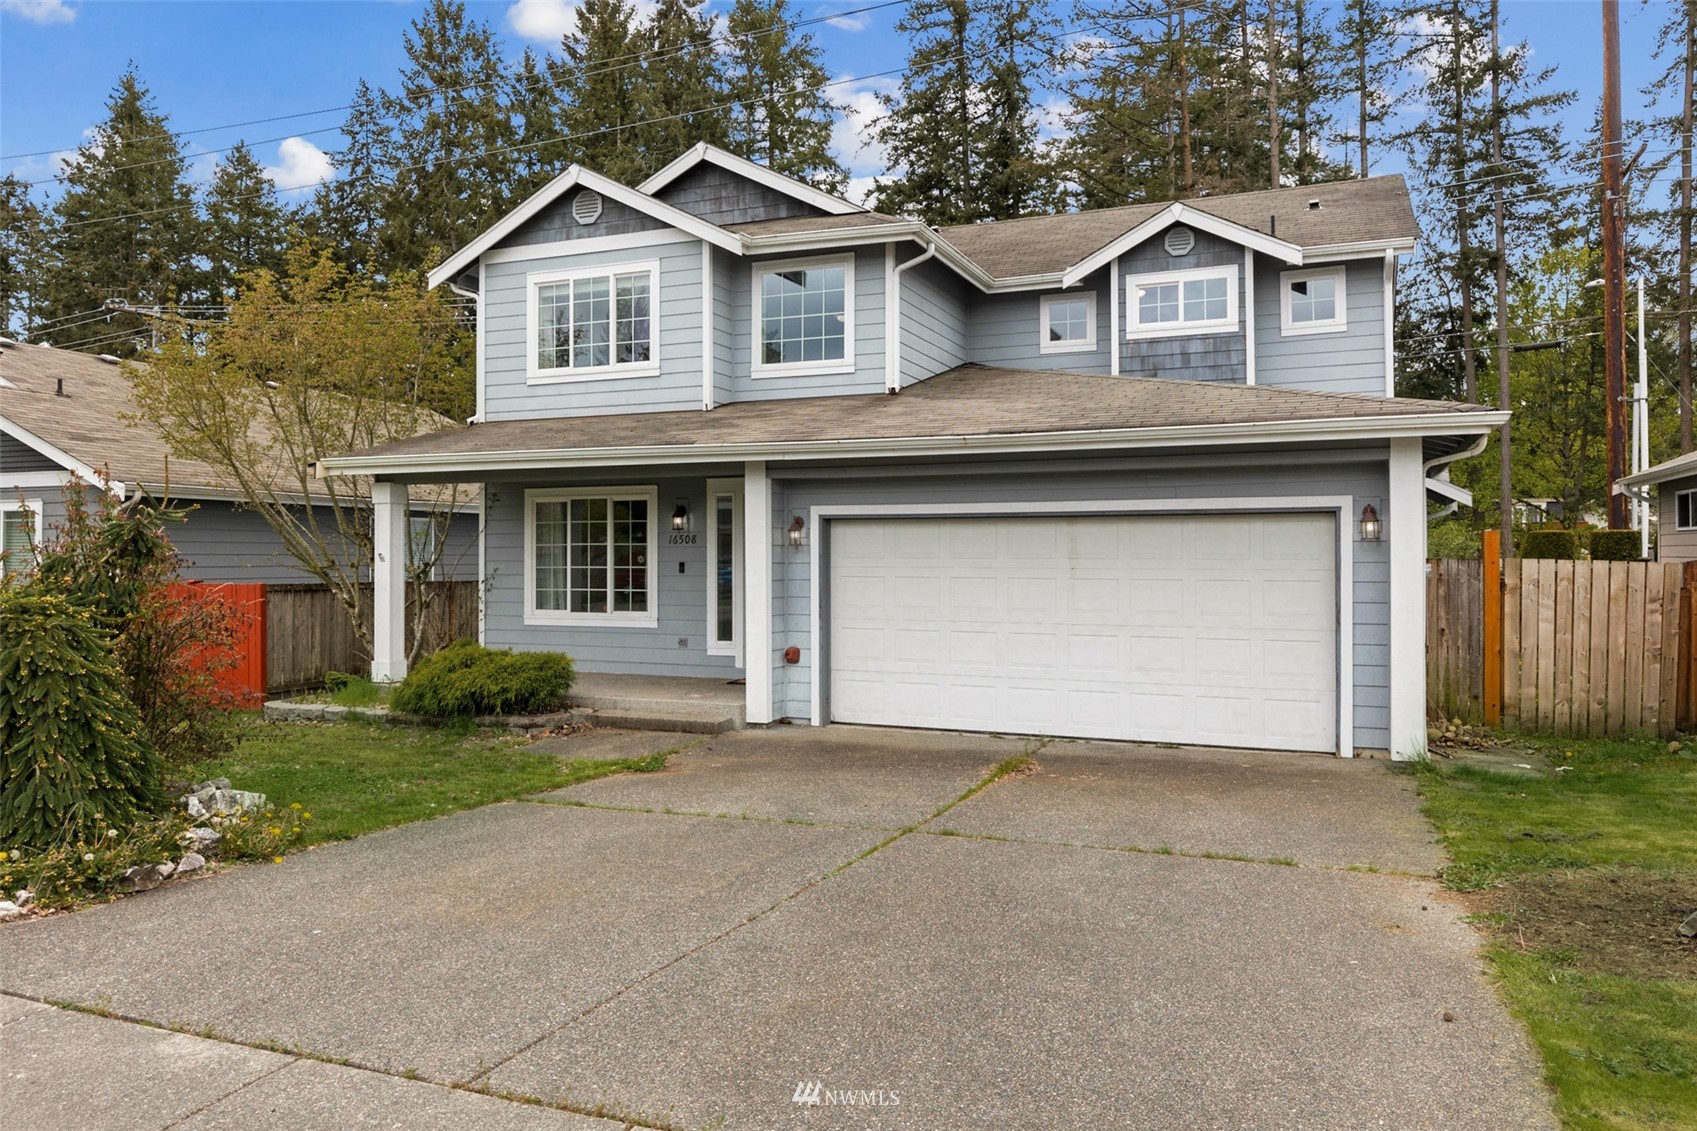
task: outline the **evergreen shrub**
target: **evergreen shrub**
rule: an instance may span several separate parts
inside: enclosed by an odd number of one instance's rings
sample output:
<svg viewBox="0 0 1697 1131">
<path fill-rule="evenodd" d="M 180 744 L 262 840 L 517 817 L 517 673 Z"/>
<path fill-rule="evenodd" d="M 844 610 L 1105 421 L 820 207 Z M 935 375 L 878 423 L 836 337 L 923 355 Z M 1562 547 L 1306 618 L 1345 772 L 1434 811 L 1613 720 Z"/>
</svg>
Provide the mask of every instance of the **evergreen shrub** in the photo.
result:
<svg viewBox="0 0 1697 1131">
<path fill-rule="evenodd" d="M 1595 530 L 1590 537 L 1590 550 L 1592 561 L 1634 561 L 1642 559 L 1640 533 L 1635 530 Z"/>
<path fill-rule="evenodd" d="M 523 652 L 487 649 L 470 640 L 461 640 L 421 661 L 393 691 L 389 705 L 398 712 L 439 719 L 495 715 L 535 714 L 562 706 L 575 677 L 571 659 L 557 652 Z"/>
<path fill-rule="evenodd" d="M 157 755 L 148 743 L 112 649 L 110 634 L 87 604 L 31 586 L 0 586 L 0 847 L 43 847 L 84 837 L 93 827 L 130 826 L 162 805 Z"/>
<path fill-rule="evenodd" d="M 1518 551 L 1521 558 L 1573 560 L 1577 557 L 1578 544 L 1573 531 L 1552 527 L 1535 529 L 1522 534 L 1519 539 Z"/>
</svg>

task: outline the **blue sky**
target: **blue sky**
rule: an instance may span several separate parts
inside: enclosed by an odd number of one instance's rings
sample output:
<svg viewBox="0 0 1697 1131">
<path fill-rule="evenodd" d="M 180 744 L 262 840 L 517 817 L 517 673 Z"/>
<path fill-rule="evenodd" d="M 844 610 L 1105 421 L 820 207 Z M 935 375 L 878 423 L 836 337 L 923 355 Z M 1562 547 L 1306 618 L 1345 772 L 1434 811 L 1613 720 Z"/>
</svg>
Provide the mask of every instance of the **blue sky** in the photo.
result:
<svg viewBox="0 0 1697 1131">
<path fill-rule="evenodd" d="M 117 75 L 132 61 L 176 129 L 197 131 L 185 140 L 191 152 L 211 150 L 245 138 L 282 188 L 304 185 L 331 173 L 323 151 L 336 148 L 343 107 L 360 77 L 375 85 L 392 85 L 403 58 L 402 32 L 423 6 L 417 0 L 0 0 L 0 155 L 23 155 L 0 160 L 0 169 L 31 180 L 52 175 L 57 154 L 75 148 L 98 119 Z M 865 77 L 900 66 L 905 43 L 893 30 L 898 6 L 814 26 L 833 77 L 847 81 L 836 92 L 863 115 L 837 130 L 838 153 L 863 187 L 880 168 L 880 155 L 857 137 L 876 107 L 875 94 L 888 80 Z M 1538 61 L 1557 66 L 1559 81 L 1582 95 L 1569 117 L 1574 134 L 1588 121 L 1600 89 L 1600 7 L 1596 0 L 1504 0 L 1506 34 L 1529 42 Z M 510 56 L 526 45 L 552 49 L 572 17 L 570 0 L 474 0 L 470 8 L 496 30 Z M 1628 114 L 1641 111 L 1636 89 L 1660 68 L 1651 58 L 1655 30 L 1667 11 L 1665 3 L 1622 3 L 1623 59 Z M 792 0 L 802 19 L 850 11 L 872 0 Z M 213 157 L 205 156 L 194 165 L 197 179 L 208 175 Z M 294 114 L 288 120 L 216 129 L 237 123 Z M 730 0 L 711 0 L 710 8 L 727 8 Z"/>
</svg>

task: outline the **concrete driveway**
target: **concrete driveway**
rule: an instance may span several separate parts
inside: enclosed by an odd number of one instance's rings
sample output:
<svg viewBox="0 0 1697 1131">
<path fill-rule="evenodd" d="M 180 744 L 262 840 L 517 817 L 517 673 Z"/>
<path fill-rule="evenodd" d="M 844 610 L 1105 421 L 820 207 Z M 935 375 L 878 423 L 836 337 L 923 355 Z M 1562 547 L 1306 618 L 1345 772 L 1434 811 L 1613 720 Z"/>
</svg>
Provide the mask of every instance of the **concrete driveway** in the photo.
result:
<svg viewBox="0 0 1697 1131">
<path fill-rule="evenodd" d="M 658 774 L 620 777 L 406 827 L 83 912 L 0 928 L 0 1053 L 0 1110 L 24 1102 L 32 1130 L 142 1127 L 852 1128 L 1553 1128 L 1534 1055 L 1478 971 L 1477 938 L 1429 877 L 1442 860 L 1406 779 L 1383 765 L 1302 756 L 1015 740 L 841 727 L 740 732 L 697 743 Z M 594 732 L 562 741 L 560 752 L 592 757 L 671 747 L 678 737 Z M 997 762 L 1027 752 L 1038 767 L 982 787 Z"/>
</svg>

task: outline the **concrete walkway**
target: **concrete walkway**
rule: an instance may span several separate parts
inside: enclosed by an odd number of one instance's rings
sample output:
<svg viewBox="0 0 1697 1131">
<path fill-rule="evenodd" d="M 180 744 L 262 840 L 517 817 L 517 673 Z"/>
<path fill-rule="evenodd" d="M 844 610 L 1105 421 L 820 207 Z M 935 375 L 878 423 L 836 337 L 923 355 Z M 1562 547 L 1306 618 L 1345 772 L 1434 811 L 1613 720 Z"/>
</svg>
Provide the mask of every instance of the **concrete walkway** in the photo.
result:
<svg viewBox="0 0 1697 1131">
<path fill-rule="evenodd" d="M 1038 767 L 982 788 L 993 765 L 1033 748 L 1018 741 L 853 728 L 772 729 L 709 737 L 681 750 L 662 773 L 599 780 L 527 802 L 487 807 L 64 916 L 0 927 L 0 1006 L 0 1104 L 29 1095 L 29 1128 L 334 1126 L 968 1128 L 988 1127 L 1263 1128 L 1553 1128 L 1534 1055 L 1479 973 L 1476 936 L 1426 876 L 1440 859 L 1403 778 L 1381 765 L 1296 756 L 1057 743 L 1034 751 Z M 175 1033 L 20 1001 L 67 1001 L 186 1032 Z"/>
</svg>

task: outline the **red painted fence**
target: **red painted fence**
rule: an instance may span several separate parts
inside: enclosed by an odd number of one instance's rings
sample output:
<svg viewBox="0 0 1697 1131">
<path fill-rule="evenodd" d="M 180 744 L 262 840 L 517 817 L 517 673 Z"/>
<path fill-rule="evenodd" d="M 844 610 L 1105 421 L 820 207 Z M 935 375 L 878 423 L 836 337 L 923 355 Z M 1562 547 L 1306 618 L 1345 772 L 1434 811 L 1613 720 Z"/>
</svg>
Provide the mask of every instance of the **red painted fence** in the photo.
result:
<svg viewBox="0 0 1697 1131">
<path fill-rule="evenodd" d="M 228 607 L 236 629 L 235 664 L 223 668 L 219 680 L 221 688 L 236 695 L 244 707 L 256 707 L 264 703 L 267 690 L 267 586 L 262 583 L 228 583 L 182 582 L 180 589 L 217 598 Z"/>
</svg>

